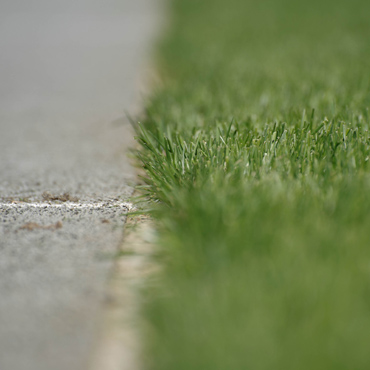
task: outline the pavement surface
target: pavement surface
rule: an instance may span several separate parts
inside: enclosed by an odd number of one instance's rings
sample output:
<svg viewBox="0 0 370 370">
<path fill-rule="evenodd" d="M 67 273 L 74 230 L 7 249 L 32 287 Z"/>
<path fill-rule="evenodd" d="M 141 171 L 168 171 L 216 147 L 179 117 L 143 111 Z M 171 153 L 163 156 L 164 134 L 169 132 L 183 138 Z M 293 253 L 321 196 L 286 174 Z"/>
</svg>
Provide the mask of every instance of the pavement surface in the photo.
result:
<svg viewBox="0 0 370 370">
<path fill-rule="evenodd" d="M 0 370 L 78 370 L 87 369 L 98 334 L 100 312 L 105 296 L 105 287 L 122 234 L 125 214 L 131 208 L 128 199 L 132 192 L 134 173 L 127 157 L 127 150 L 133 142 L 133 133 L 125 117 L 125 110 L 131 112 L 140 100 L 140 90 L 138 86 L 158 22 L 157 0 L 34 0 L 2 0 L 0 4 L 0 277 Z"/>
</svg>

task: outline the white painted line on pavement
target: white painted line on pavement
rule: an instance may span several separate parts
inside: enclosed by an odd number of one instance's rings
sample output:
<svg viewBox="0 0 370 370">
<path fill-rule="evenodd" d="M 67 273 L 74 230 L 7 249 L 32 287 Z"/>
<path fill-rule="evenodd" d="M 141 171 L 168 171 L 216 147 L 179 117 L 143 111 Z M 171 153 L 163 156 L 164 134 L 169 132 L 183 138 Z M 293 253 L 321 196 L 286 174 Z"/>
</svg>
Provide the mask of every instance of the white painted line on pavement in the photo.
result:
<svg viewBox="0 0 370 370">
<path fill-rule="evenodd" d="M 55 208 L 78 209 L 91 209 L 112 208 L 117 207 L 125 209 L 128 211 L 132 210 L 134 207 L 132 203 L 116 201 L 107 201 L 105 202 L 98 202 L 94 203 L 90 202 L 82 203 L 70 202 L 58 203 L 36 202 L 27 202 L 5 203 L 0 203 L 0 208 Z"/>
</svg>

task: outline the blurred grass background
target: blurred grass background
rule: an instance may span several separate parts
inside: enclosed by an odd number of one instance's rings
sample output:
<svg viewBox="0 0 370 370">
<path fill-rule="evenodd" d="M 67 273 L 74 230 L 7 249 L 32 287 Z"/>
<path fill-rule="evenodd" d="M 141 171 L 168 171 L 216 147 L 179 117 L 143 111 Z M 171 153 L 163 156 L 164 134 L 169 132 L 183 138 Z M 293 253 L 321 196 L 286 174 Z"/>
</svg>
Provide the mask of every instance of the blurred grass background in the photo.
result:
<svg viewBox="0 0 370 370">
<path fill-rule="evenodd" d="M 363 0 L 315 0 L 311 1 L 277 0 L 254 1 L 250 0 L 170 0 L 171 22 L 169 31 L 159 46 L 158 65 L 163 83 L 153 94 L 147 106 L 146 118 L 137 133 L 141 149 L 138 156 L 147 172 L 145 193 L 160 204 L 155 213 L 160 222 L 160 260 L 164 268 L 157 283 L 145 292 L 145 352 L 147 369 L 158 370 L 245 370 L 368 369 L 370 365 L 370 178 L 369 173 L 370 139 L 369 130 L 370 74 L 370 2 Z"/>
</svg>

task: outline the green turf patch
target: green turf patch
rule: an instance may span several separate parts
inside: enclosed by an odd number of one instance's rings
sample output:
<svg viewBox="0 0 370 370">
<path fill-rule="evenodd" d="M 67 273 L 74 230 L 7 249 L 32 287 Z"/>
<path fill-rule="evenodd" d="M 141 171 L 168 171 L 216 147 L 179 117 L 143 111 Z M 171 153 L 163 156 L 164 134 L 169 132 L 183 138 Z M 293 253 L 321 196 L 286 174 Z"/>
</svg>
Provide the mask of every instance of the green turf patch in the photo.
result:
<svg viewBox="0 0 370 370">
<path fill-rule="evenodd" d="M 370 359 L 370 173 L 369 169 L 370 143 L 369 125 L 370 121 L 370 2 L 363 0 L 314 0 L 307 2 L 292 0 L 201 0 L 172 0 L 172 22 L 168 36 L 160 46 L 159 61 L 163 84 L 153 95 L 147 109 L 147 117 L 138 130 L 138 140 L 142 147 L 138 155 L 148 175 L 145 191 L 150 198 L 160 204 L 156 213 L 161 225 L 160 236 L 162 272 L 159 284 L 148 292 L 145 310 L 147 368 L 153 370 L 314 370 L 369 369 Z"/>
</svg>

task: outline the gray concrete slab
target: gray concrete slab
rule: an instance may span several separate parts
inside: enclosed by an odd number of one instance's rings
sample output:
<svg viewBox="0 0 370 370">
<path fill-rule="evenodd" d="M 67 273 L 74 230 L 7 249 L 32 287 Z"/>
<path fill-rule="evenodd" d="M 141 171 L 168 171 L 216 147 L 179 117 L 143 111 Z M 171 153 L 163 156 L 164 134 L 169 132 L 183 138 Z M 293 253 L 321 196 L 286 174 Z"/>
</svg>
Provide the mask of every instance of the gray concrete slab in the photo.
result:
<svg viewBox="0 0 370 370">
<path fill-rule="evenodd" d="M 114 254 L 122 236 L 124 215 L 128 208 L 127 200 L 132 191 L 133 171 L 125 153 L 133 141 L 129 123 L 115 122 L 139 100 L 138 84 L 149 46 L 158 23 L 157 0 L 34 0 L 3 0 L 0 4 L 0 270 L 0 370 L 75 370 L 86 369 L 97 332 L 100 305 L 104 299 L 104 286 L 112 264 Z M 69 194 L 69 199 L 57 198 L 64 193 Z"/>
</svg>

